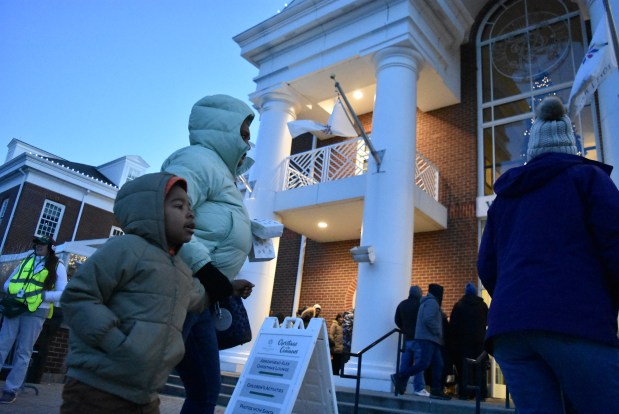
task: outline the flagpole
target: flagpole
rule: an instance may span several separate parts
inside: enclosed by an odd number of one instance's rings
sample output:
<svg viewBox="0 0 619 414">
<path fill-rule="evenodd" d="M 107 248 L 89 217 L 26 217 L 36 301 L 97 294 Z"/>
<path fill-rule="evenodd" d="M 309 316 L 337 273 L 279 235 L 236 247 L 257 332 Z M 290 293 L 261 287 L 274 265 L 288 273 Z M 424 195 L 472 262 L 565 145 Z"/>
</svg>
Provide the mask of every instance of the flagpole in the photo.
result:
<svg viewBox="0 0 619 414">
<path fill-rule="evenodd" d="M 354 122 L 360 133 L 364 141 L 375 161 L 377 166 L 377 172 L 380 172 L 380 169 L 382 162 L 384 156 L 385 150 L 377 151 L 369 137 L 367 135 L 364 128 L 347 98 L 339 83 L 335 78 L 334 74 L 330 76 L 335 82 L 335 86 L 343 100 L 353 118 Z"/>
<path fill-rule="evenodd" d="M 613 48 L 614 49 L 616 62 L 619 64 L 619 43 L 617 35 L 616 27 L 613 13 L 612 12 L 610 4 L 610 0 L 603 0 L 604 5 L 607 17 L 607 22 L 610 32 L 612 40 Z"/>
</svg>

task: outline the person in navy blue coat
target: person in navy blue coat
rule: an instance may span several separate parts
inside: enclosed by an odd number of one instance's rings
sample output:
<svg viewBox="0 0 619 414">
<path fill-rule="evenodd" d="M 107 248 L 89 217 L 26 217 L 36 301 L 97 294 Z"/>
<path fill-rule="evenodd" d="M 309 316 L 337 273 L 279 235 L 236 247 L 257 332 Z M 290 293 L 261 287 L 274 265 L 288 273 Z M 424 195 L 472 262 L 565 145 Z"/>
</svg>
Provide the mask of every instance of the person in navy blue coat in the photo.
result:
<svg viewBox="0 0 619 414">
<path fill-rule="evenodd" d="M 529 140 L 526 165 L 508 170 L 493 185 L 497 197 L 490 207 L 478 257 L 479 277 L 492 298 L 489 312 L 486 345 L 499 363 L 519 413 L 563 413 L 563 395 L 578 413 L 619 413 L 619 345 L 617 322 L 619 307 L 619 191 L 609 176 L 613 167 L 578 156 L 571 122 L 560 99 L 554 96 L 545 99 L 541 104 Z"/>
</svg>

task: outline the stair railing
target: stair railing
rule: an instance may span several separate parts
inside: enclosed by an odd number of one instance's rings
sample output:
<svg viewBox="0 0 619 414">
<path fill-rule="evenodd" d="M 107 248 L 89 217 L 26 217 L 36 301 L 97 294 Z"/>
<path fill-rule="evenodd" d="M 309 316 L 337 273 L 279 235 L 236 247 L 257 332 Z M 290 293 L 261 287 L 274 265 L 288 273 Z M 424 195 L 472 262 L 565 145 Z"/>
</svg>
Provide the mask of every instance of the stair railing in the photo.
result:
<svg viewBox="0 0 619 414">
<path fill-rule="evenodd" d="M 480 414 L 481 410 L 481 402 L 483 386 L 482 382 L 485 378 L 482 374 L 482 370 L 487 369 L 488 354 L 484 350 L 476 359 L 466 358 L 464 360 L 462 375 L 464 379 L 464 387 L 465 391 L 475 391 L 476 409 L 476 414 Z M 474 370 L 475 377 L 476 381 L 476 385 L 470 385 L 469 382 L 471 370 Z M 510 408 L 507 405 L 506 408 Z"/>
<path fill-rule="evenodd" d="M 482 386 L 482 381 L 486 380 L 482 374 L 482 370 L 487 369 L 487 364 L 489 357 L 487 352 L 483 351 L 476 359 L 465 358 L 463 366 L 463 372 L 462 374 L 465 380 L 464 386 L 467 391 L 474 391 L 476 396 L 476 414 L 480 414 L 481 410 Z M 474 369 L 476 384 L 474 385 L 469 385 L 468 381 L 470 377 L 470 373 L 472 369 Z M 510 409 L 510 400 L 508 387 L 506 387 L 505 408 Z"/>
<path fill-rule="evenodd" d="M 355 353 L 351 352 L 343 352 L 343 357 L 347 356 L 356 357 L 358 358 L 357 373 L 354 375 L 344 373 L 344 364 L 341 365 L 339 371 L 341 378 L 356 379 L 354 414 L 358 414 L 358 410 L 360 393 L 360 385 L 362 366 L 363 354 L 370 350 L 393 334 L 398 332 L 398 347 L 396 369 L 396 373 L 399 369 L 400 361 L 400 356 L 402 345 L 403 332 L 399 329 L 395 328 L 382 336 L 378 339 L 360 351 Z"/>
</svg>

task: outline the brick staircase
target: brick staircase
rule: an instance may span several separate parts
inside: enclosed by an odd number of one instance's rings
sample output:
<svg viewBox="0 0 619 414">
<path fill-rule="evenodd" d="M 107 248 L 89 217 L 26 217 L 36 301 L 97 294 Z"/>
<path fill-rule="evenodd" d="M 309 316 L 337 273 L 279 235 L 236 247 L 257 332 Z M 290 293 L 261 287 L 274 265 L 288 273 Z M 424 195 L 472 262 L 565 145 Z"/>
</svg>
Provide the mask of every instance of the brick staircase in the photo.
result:
<svg viewBox="0 0 619 414">
<path fill-rule="evenodd" d="M 475 414 L 475 402 L 455 400 L 447 401 L 436 400 L 425 397 L 402 395 L 397 397 L 389 393 L 370 391 L 361 391 L 358 414 L 431 414 Z M 355 392 L 350 388 L 336 387 L 336 393 L 338 404 L 339 414 L 354 414 Z M 222 376 L 222 386 L 217 405 L 227 406 L 238 380 L 238 375 L 225 372 Z M 481 403 L 481 414 L 515 414 L 514 408 L 506 409 L 503 400 L 490 400 Z M 162 394 L 184 397 L 184 389 L 179 377 L 173 373 L 170 377 Z"/>
</svg>

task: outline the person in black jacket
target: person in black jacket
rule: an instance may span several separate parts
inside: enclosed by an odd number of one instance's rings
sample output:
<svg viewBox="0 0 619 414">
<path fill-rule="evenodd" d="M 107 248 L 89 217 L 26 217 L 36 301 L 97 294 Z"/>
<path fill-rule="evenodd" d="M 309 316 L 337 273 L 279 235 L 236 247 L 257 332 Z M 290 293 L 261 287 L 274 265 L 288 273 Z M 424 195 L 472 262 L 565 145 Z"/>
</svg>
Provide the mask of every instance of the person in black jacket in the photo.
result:
<svg viewBox="0 0 619 414">
<path fill-rule="evenodd" d="M 397 327 L 403 331 L 405 335 L 405 345 L 400 364 L 400 371 L 404 370 L 411 366 L 415 360 L 414 349 L 414 342 L 417 319 L 422 291 L 418 285 L 410 286 L 408 298 L 401 302 L 396 309 L 394 320 Z M 429 396 L 429 394 L 425 389 L 424 374 L 423 371 L 415 375 L 413 379 L 414 394 L 421 396 Z M 404 384 L 408 382 L 409 377 L 406 377 Z"/>
<path fill-rule="evenodd" d="M 466 284 L 464 296 L 454 305 L 450 317 L 450 349 L 457 372 L 458 395 L 460 399 L 469 399 L 474 397 L 474 392 L 465 389 L 465 385 L 478 385 L 471 375 L 464 379 L 463 370 L 464 362 L 466 358 L 476 359 L 484 350 L 484 339 L 486 330 L 488 307 L 481 297 L 477 296 L 477 288 L 470 282 Z M 486 397 L 487 393 L 485 369 L 482 368 L 482 375 L 481 382 L 482 386 L 481 393 L 482 398 Z"/>
</svg>

